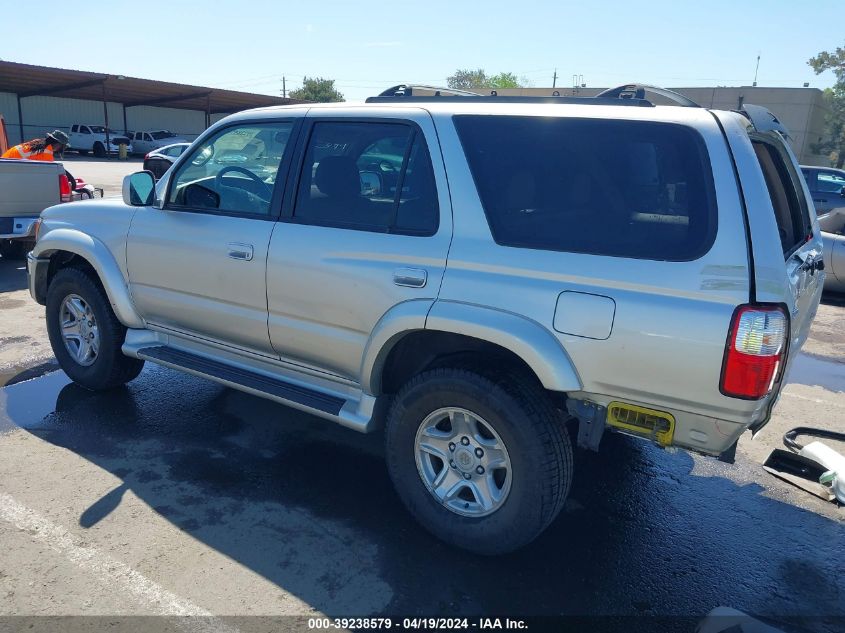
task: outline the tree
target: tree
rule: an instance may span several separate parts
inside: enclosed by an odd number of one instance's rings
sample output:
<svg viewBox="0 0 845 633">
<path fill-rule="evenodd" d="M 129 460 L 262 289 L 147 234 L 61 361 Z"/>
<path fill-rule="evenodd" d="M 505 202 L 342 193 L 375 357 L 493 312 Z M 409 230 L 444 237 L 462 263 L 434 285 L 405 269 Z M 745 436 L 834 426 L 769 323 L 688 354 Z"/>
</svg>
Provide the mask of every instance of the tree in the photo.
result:
<svg viewBox="0 0 845 633">
<path fill-rule="evenodd" d="M 822 52 L 807 62 L 818 75 L 827 70 L 832 70 L 837 80 L 834 86 L 825 90 L 825 99 L 830 108 L 825 123 L 825 138 L 819 143 L 813 144 L 812 148 L 815 153 L 828 153 L 835 162 L 837 168 L 841 168 L 845 162 L 845 48 L 839 46 L 833 53 L 827 52 Z"/>
<path fill-rule="evenodd" d="M 488 87 L 489 80 L 484 70 L 482 69 L 473 70 L 459 69 L 451 76 L 447 78 L 447 84 L 449 88 L 464 90 L 469 90 Z"/>
<path fill-rule="evenodd" d="M 486 89 L 513 88 L 522 87 L 525 82 L 519 79 L 514 73 L 503 72 L 489 77 L 483 69 L 472 70 L 464 69 L 458 69 L 453 76 L 447 77 L 447 84 L 450 88 L 463 90 Z"/>
<path fill-rule="evenodd" d="M 517 88 L 522 87 L 522 84 L 518 78 L 512 73 L 503 72 L 489 78 L 490 86 L 492 88 Z"/>
<path fill-rule="evenodd" d="M 290 91 L 290 98 L 295 99 L 321 103 L 328 102 L 339 102 L 344 101 L 344 95 L 334 88 L 335 80 L 319 78 L 313 78 L 303 77 L 303 87 Z"/>
</svg>

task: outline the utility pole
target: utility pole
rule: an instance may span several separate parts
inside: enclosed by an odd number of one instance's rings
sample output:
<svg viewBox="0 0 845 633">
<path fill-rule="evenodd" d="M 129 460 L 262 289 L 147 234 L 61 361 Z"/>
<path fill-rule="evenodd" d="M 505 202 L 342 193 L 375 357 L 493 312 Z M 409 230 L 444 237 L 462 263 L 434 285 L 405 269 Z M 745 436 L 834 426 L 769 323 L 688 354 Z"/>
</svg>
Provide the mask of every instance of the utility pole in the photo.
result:
<svg viewBox="0 0 845 633">
<path fill-rule="evenodd" d="M 286 79 L 284 75 L 283 74 L 282 81 L 282 94 L 283 98 L 286 98 Z"/>
<path fill-rule="evenodd" d="M 758 53 L 756 66 L 755 71 L 754 80 L 752 85 L 757 87 L 757 79 L 759 67 L 760 59 L 760 54 Z"/>
<path fill-rule="evenodd" d="M 553 83 L 552 87 L 554 88 L 556 87 L 557 71 L 555 68 L 553 78 Z"/>
</svg>

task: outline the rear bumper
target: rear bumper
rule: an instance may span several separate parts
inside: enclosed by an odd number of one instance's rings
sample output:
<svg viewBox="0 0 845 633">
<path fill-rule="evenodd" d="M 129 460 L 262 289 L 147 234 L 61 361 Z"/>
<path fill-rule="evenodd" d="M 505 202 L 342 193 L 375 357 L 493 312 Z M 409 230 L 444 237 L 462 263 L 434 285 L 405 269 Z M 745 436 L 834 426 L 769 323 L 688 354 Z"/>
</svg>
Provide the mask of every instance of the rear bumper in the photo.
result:
<svg viewBox="0 0 845 633">
<path fill-rule="evenodd" d="M 0 239 L 23 239 L 30 238 L 34 239 L 35 223 L 39 216 L 30 216 L 28 217 L 0 217 Z"/>
<path fill-rule="evenodd" d="M 46 298 L 48 274 L 50 261 L 48 258 L 39 258 L 30 252 L 27 256 L 27 269 L 28 285 L 30 294 L 35 301 L 42 305 L 46 305 Z"/>
</svg>

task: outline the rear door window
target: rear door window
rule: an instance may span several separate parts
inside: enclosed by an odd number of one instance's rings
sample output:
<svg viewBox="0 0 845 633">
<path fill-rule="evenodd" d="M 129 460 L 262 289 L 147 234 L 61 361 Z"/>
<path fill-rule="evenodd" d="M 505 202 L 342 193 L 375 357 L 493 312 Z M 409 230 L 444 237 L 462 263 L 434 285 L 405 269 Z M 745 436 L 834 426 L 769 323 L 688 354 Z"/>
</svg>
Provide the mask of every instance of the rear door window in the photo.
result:
<svg viewBox="0 0 845 633">
<path fill-rule="evenodd" d="M 654 122 L 587 119 L 459 115 L 453 118 L 496 243 L 508 246 L 658 260 L 684 261 L 698 258 L 710 248 L 715 237 L 717 218 L 712 176 L 703 140 L 694 130 L 680 125 Z"/>
<path fill-rule="evenodd" d="M 300 178 L 293 216 L 295 222 L 355 230 L 431 237 L 437 232 L 439 211 L 436 187 L 430 157 L 421 133 L 410 125 L 401 123 L 320 121 L 315 123 L 310 137 Z"/>
<path fill-rule="evenodd" d="M 799 177 L 790 160 L 786 160 L 782 149 L 776 144 L 760 138 L 752 138 L 753 146 L 763 173 L 773 207 L 784 254 L 787 258 L 811 237 L 812 229 L 807 203 L 800 186 Z"/>
</svg>

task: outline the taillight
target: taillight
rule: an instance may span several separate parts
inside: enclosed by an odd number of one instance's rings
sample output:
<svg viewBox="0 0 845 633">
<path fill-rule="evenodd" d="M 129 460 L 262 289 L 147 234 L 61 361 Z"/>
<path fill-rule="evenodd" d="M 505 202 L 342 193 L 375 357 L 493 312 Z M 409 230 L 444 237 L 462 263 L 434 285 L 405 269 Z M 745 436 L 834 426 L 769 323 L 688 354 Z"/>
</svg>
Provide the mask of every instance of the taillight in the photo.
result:
<svg viewBox="0 0 845 633">
<path fill-rule="evenodd" d="M 738 307 L 733 316 L 724 358 L 720 389 L 724 395 L 744 399 L 759 399 L 769 393 L 781 369 L 789 335 L 789 325 L 786 313 L 780 306 L 770 306 L 747 305 Z"/>
<path fill-rule="evenodd" d="M 35 239 L 36 241 L 38 240 L 42 224 L 42 220 L 40 217 L 35 221 L 33 230 Z"/>
<path fill-rule="evenodd" d="M 148 154 L 145 154 L 144 158 L 145 160 L 149 158 L 150 154 L 151 153 L 146 153 Z"/>
<path fill-rule="evenodd" d="M 71 196 L 71 187 L 70 182 L 66 174 L 63 173 L 59 175 L 60 198 L 60 202 L 65 202 L 70 200 Z"/>
</svg>

